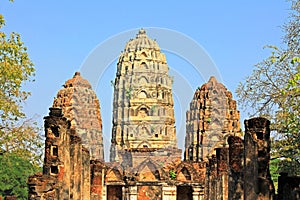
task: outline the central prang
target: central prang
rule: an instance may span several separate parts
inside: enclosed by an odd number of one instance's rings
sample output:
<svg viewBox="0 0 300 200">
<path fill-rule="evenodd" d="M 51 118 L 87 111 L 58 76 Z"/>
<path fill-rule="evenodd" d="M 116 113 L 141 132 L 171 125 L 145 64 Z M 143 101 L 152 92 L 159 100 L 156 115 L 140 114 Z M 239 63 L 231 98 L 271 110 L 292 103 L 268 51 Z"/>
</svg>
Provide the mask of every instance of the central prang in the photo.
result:
<svg viewBox="0 0 300 200">
<path fill-rule="evenodd" d="M 158 44 L 147 36 L 144 29 L 141 28 L 135 39 L 128 41 L 124 50 L 119 57 L 116 76 L 114 83 L 113 117 L 112 140 L 110 156 L 110 161 L 128 162 L 129 166 L 133 167 L 135 162 L 139 163 L 152 155 L 139 156 L 138 160 L 134 155 L 129 156 L 133 161 L 128 161 L 128 153 L 134 151 L 141 151 L 145 152 L 144 148 L 148 148 L 147 152 L 165 149 L 167 151 L 171 150 L 179 153 L 178 157 L 180 160 L 180 151 L 177 147 L 174 112 L 174 104 L 172 92 L 172 87 L 173 79 L 168 75 L 169 68 L 167 64 L 165 55 L 160 50 Z M 163 154 L 157 153 L 155 157 L 160 156 L 165 157 L 165 151 Z"/>
</svg>

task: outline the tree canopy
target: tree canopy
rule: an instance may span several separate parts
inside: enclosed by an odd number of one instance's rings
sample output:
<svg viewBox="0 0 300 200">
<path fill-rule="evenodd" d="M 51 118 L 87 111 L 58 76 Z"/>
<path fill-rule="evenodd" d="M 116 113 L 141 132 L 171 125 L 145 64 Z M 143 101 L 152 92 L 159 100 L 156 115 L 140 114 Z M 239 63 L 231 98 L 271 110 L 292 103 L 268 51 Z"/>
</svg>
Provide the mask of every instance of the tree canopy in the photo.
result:
<svg viewBox="0 0 300 200">
<path fill-rule="evenodd" d="M 36 124 L 33 120 L 26 117 L 22 109 L 23 104 L 30 94 L 29 91 L 24 90 L 24 85 L 33 80 L 35 71 L 34 66 L 28 55 L 27 50 L 18 33 L 13 32 L 7 35 L 2 29 L 5 24 L 4 17 L 0 13 L 0 196 L 13 195 L 17 196 L 18 199 L 27 199 L 27 177 L 37 171 L 40 167 L 39 167 L 41 155 L 40 148 L 42 144 L 38 126 Z"/>
<path fill-rule="evenodd" d="M 299 107 L 300 103 L 300 19 L 300 0 L 291 1 L 291 7 L 289 21 L 283 27 L 285 34 L 282 43 L 282 47 L 270 46 L 266 47 L 271 50 L 271 55 L 256 65 L 251 75 L 247 77 L 245 81 L 239 85 L 236 91 L 239 98 L 239 104 L 253 115 L 258 115 L 268 117 L 272 123 L 273 136 L 272 159 L 280 159 L 278 171 L 288 171 L 290 174 L 299 175 L 300 171 L 300 111 Z"/>
<path fill-rule="evenodd" d="M 15 196 L 19 199 L 27 199 L 28 195 L 27 186 L 27 182 L 28 176 L 33 174 L 37 169 L 33 165 L 33 164 L 26 159 L 20 157 L 16 154 L 12 153 L 6 153 L 8 154 L 4 154 L 0 155 L 0 162 L 2 166 L 0 168 L 0 195 L 5 196 Z"/>
<path fill-rule="evenodd" d="M 22 106 L 24 102 L 30 94 L 30 92 L 24 90 L 23 87 L 28 81 L 33 81 L 32 76 L 33 78 L 35 70 L 27 52 L 27 49 L 24 45 L 19 34 L 12 31 L 8 37 L 1 29 L 5 24 L 3 16 L 0 13 L 0 148 L 5 152 L 13 152 L 17 153 L 21 156 L 31 157 L 30 153 L 35 153 L 32 151 L 38 149 L 35 147 L 40 147 L 40 139 L 37 127 L 29 118 L 28 120 L 22 110 Z"/>
</svg>

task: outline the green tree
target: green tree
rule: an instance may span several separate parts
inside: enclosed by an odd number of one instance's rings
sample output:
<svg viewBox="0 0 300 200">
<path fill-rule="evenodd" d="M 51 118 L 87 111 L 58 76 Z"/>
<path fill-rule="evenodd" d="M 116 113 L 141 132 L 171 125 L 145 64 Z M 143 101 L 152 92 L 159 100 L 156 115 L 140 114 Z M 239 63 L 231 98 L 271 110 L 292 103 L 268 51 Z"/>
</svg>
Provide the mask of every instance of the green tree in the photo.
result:
<svg viewBox="0 0 300 200">
<path fill-rule="evenodd" d="M 20 156 L 29 156 L 29 152 L 33 151 L 35 147 L 40 147 L 40 139 L 36 125 L 30 119 L 26 119 L 25 115 L 22 111 L 22 105 L 31 93 L 24 90 L 23 87 L 28 81 L 33 81 L 32 76 L 33 78 L 35 70 L 33 64 L 28 55 L 27 50 L 22 41 L 19 34 L 14 32 L 10 33 L 8 36 L 1 30 L 5 24 L 4 18 L 0 13 L 0 148 L 5 152 L 16 152 L 20 154 Z"/>
<path fill-rule="evenodd" d="M 15 195 L 22 199 L 27 195 L 27 189 L 26 182 L 28 175 L 36 171 L 39 167 L 41 155 L 40 149 L 41 145 L 41 138 L 39 134 L 39 129 L 36 124 L 32 119 L 27 119 L 21 107 L 30 94 L 28 91 L 24 90 L 24 85 L 33 80 L 35 70 L 32 62 L 29 58 L 26 47 L 24 45 L 19 34 L 14 32 L 7 34 L 1 30 L 5 24 L 4 17 L 0 13 L 0 157 L 0 189 L 1 195 Z"/>
<path fill-rule="evenodd" d="M 299 108 L 300 102 L 300 34 L 300 0 L 291 1 L 291 8 L 289 20 L 283 27 L 285 34 L 283 41 L 283 47 L 267 46 L 271 51 L 271 55 L 256 65 L 251 75 L 247 77 L 245 82 L 240 83 L 236 91 L 239 98 L 239 102 L 242 107 L 249 111 L 251 115 L 258 115 L 268 117 L 272 123 L 272 134 L 273 138 L 272 151 L 272 159 L 277 159 L 277 161 L 271 163 L 276 163 L 276 167 L 272 167 L 278 172 L 283 171 L 287 171 L 294 175 L 300 175 L 300 112 Z"/>
<path fill-rule="evenodd" d="M 0 196 L 4 197 L 9 195 L 10 196 L 16 196 L 18 200 L 19 199 L 27 199 L 28 195 L 28 191 L 27 182 L 28 176 L 34 173 L 39 169 L 35 167 L 28 160 L 21 157 L 13 153 L 6 153 L 4 154 L 0 154 Z"/>
</svg>

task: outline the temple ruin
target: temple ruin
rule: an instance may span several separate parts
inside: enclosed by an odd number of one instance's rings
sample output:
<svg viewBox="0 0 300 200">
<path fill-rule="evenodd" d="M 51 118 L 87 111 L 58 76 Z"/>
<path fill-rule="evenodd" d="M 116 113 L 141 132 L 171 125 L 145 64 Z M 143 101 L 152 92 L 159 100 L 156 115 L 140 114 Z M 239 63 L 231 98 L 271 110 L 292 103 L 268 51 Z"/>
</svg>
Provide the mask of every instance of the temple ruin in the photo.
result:
<svg viewBox="0 0 300 200">
<path fill-rule="evenodd" d="M 270 149 L 270 122 L 264 118 L 253 118 L 245 121 L 245 137 L 241 136 L 240 120 L 239 111 L 230 91 L 213 77 L 206 83 L 197 89 L 191 99 L 190 107 L 186 115 L 186 137 L 184 153 L 184 159 L 182 160 L 182 150 L 177 147 L 172 86 L 173 81 L 169 74 L 165 55 L 161 52 L 158 44 L 147 36 L 145 30 L 141 29 L 135 39 L 131 39 L 126 45 L 118 60 L 117 69 L 114 85 L 112 135 L 110 150 L 110 162 L 105 162 L 103 156 L 103 144 L 102 133 L 102 123 L 100 111 L 100 103 L 87 80 L 81 77 L 80 73 L 76 72 L 73 78 L 67 81 L 58 93 L 50 110 L 49 116 L 45 116 L 45 158 L 42 172 L 29 177 L 28 181 L 29 193 L 29 199 L 36 200 L 46 199 L 107 200 L 235 200 L 241 199 L 258 200 L 275 199 L 275 190 L 269 173 Z M 280 187 L 281 191 L 287 193 L 285 181 Z M 282 175 L 281 179 L 288 181 L 288 176 Z M 300 188 L 295 184 L 294 188 Z"/>
<path fill-rule="evenodd" d="M 128 167 L 135 167 L 146 159 L 165 160 L 169 159 L 170 161 L 181 158 L 181 151 L 177 147 L 174 112 L 174 103 L 172 93 L 172 79 L 168 74 L 169 68 L 167 64 L 165 55 L 161 52 L 157 43 L 146 35 L 145 30 L 141 29 L 134 40 L 130 40 L 126 45 L 118 60 L 116 77 L 114 83 L 113 117 L 112 140 L 110 154 L 110 161 L 115 162 L 119 162 Z"/>
</svg>

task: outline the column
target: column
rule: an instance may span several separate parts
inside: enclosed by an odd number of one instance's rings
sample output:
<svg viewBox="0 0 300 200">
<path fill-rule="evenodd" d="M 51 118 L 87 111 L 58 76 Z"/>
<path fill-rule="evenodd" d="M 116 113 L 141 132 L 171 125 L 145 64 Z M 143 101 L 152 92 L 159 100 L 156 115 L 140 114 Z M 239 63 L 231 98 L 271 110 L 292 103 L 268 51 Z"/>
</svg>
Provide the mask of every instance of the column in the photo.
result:
<svg viewBox="0 0 300 200">
<path fill-rule="evenodd" d="M 163 186 L 162 193 L 163 193 L 162 196 L 162 200 L 176 200 L 176 186 Z"/>
<path fill-rule="evenodd" d="M 228 138 L 229 150 L 229 163 L 230 173 L 229 177 L 228 186 L 229 191 L 228 192 L 228 199 L 233 200 L 242 200 L 244 199 L 243 192 L 244 194 L 243 187 L 244 187 L 243 182 L 243 165 L 244 147 L 243 140 L 239 137 L 235 136 L 231 136 Z"/>
<path fill-rule="evenodd" d="M 130 186 L 128 187 L 129 193 L 129 200 L 137 200 L 137 186 Z"/>
<path fill-rule="evenodd" d="M 193 200 L 204 200 L 204 188 L 200 186 L 193 186 L 193 195 L 192 193 L 193 197 Z"/>
</svg>

